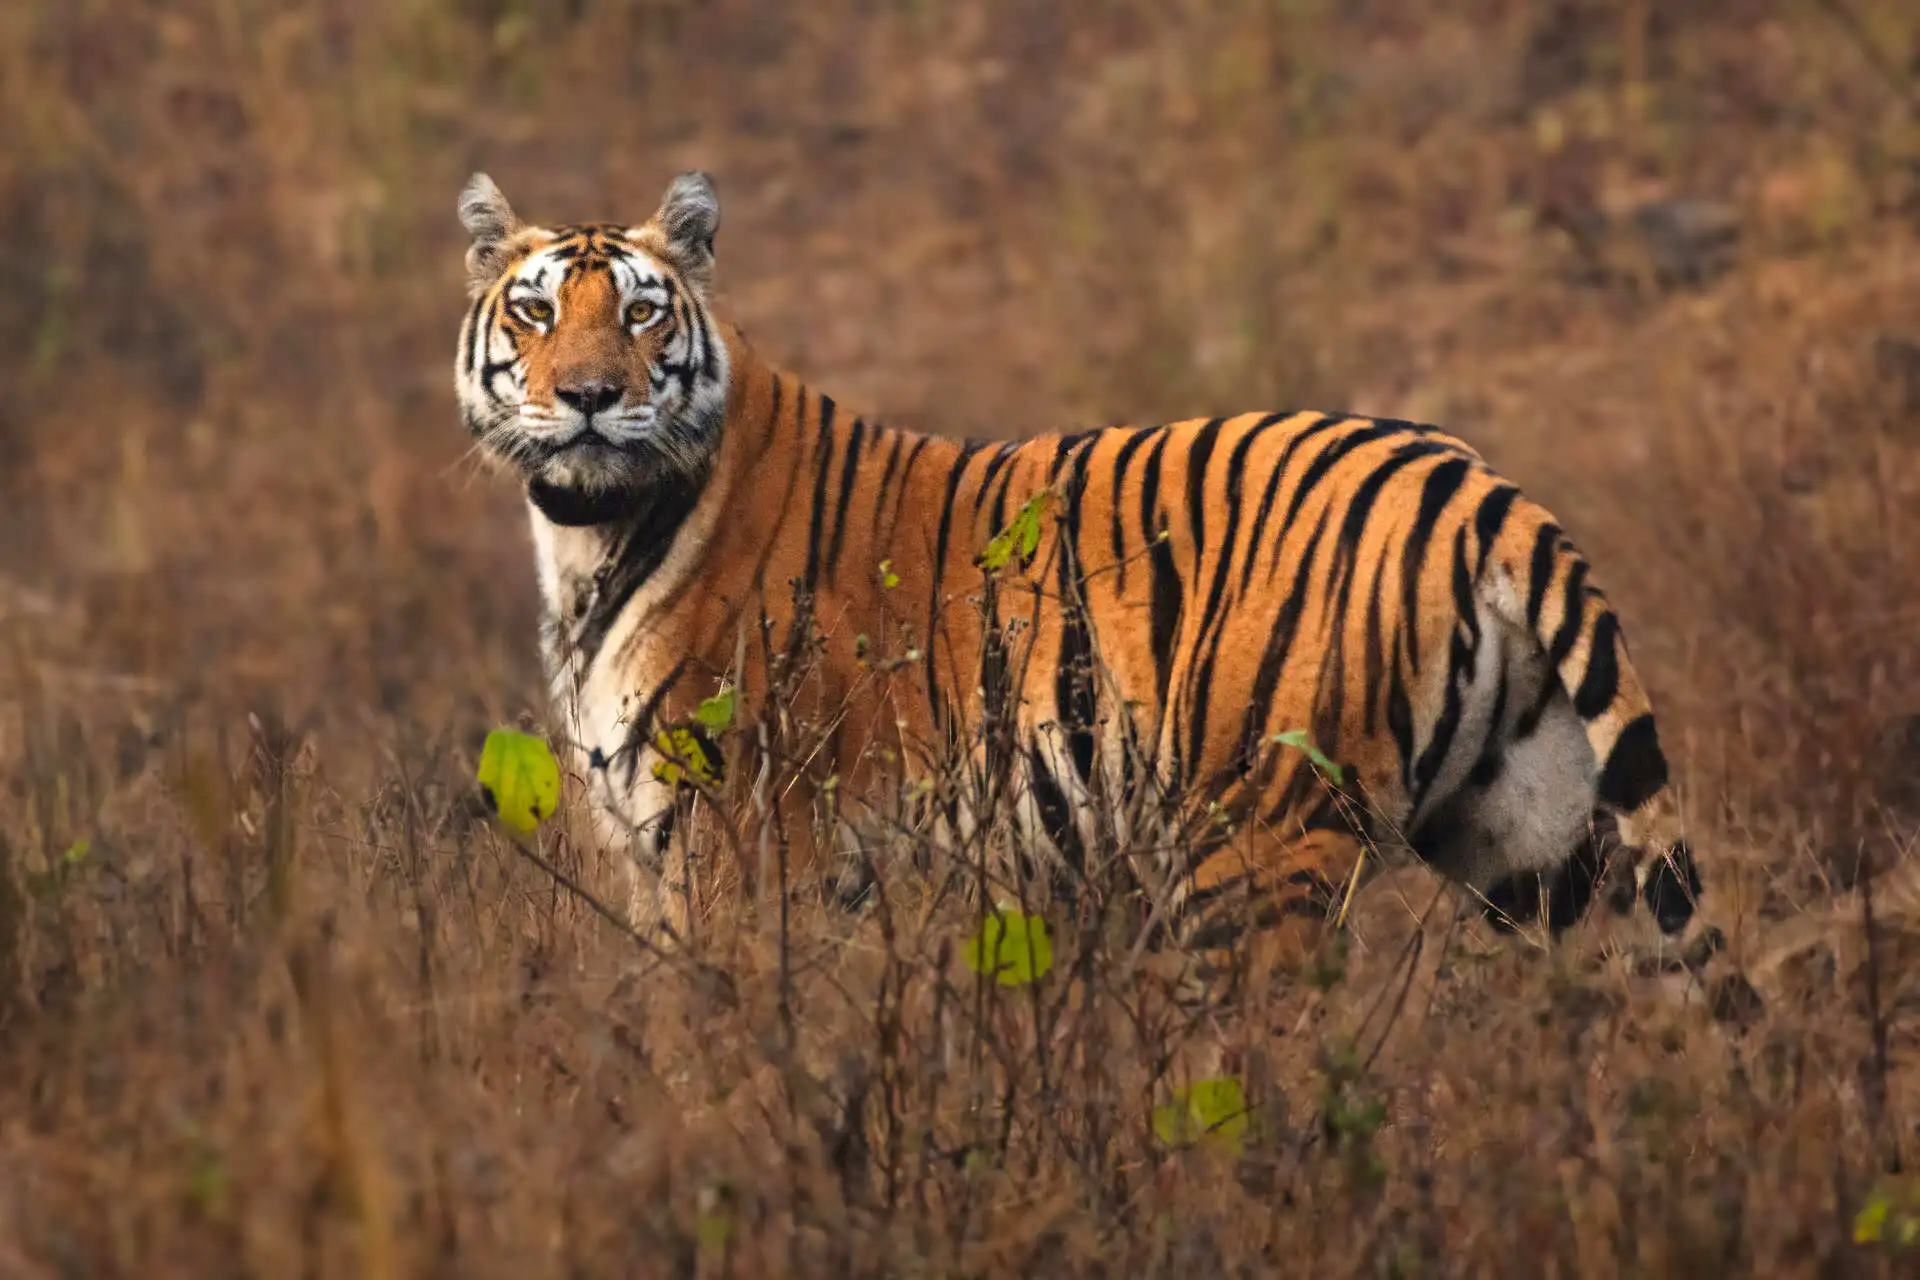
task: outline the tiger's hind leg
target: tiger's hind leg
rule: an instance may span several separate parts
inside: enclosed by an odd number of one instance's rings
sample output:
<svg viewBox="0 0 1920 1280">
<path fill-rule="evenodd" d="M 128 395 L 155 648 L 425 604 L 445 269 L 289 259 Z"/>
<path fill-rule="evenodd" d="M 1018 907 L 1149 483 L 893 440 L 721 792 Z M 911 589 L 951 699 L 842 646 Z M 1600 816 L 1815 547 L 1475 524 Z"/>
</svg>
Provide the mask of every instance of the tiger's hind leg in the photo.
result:
<svg viewBox="0 0 1920 1280">
<path fill-rule="evenodd" d="M 1193 870 L 1191 888 L 1184 905 L 1186 946 L 1208 972 L 1241 974 L 1255 982 L 1301 970 L 1343 923 L 1346 909 L 1375 862 L 1361 838 L 1348 831 L 1323 826 L 1289 839 L 1270 832 L 1243 835 L 1204 856 Z"/>
</svg>

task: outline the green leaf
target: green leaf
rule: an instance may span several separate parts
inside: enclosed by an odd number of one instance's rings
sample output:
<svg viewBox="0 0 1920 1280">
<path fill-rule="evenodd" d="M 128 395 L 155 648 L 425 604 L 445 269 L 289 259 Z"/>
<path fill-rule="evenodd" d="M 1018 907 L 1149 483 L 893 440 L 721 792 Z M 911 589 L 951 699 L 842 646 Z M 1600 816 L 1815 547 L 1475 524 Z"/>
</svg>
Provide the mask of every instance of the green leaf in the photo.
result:
<svg viewBox="0 0 1920 1280">
<path fill-rule="evenodd" d="M 964 961 L 975 973 L 992 974 L 1000 986 L 1021 986 L 1035 982 L 1052 968 L 1053 958 L 1049 930 L 1043 918 L 1002 907 L 983 919 L 980 929 L 965 947 Z"/>
<path fill-rule="evenodd" d="M 734 1234 L 735 1215 L 734 1210 L 735 1195 L 731 1183 L 725 1179 L 700 1189 L 695 1230 L 697 1246 L 703 1252 L 717 1252 L 725 1249 Z"/>
<path fill-rule="evenodd" d="M 1855 1243 L 1872 1243 L 1881 1240 L 1884 1227 L 1892 1208 L 1890 1200 L 1882 1190 L 1876 1189 L 1856 1216 L 1853 1227 L 1853 1239 Z"/>
<path fill-rule="evenodd" d="M 1189 1144 L 1194 1138 L 1187 1091 L 1177 1091 L 1172 1101 L 1155 1107 L 1150 1115 L 1154 1135 L 1169 1147 L 1179 1147 Z"/>
<path fill-rule="evenodd" d="M 978 565 L 987 571 L 998 571 L 1005 568 L 1017 554 L 1023 563 L 1031 560 L 1038 548 L 1041 529 L 1041 517 L 1052 496 L 1052 491 L 1043 489 L 1026 501 L 1005 528 L 991 538 L 977 560 Z"/>
<path fill-rule="evenodd" d="M 664 758 L 654 763 L 652 773 L 655 779 L 677 786 L 689 776 L 703 783 L 712 785 L 718 778 L 715 762 L 710 758 L 699 737 L 688 727 L 675 726 L 657 733 L 654 745 Z"/>
<path fill-rule="evenodd" d="M 1909 1248 L 1920 1240 L 1920 1179 L 1892 1177 L 1883 1179 L 1875 1185 L 1853 1222 L 1853 1241 L 1860 1244 L 1880 1243 Z"/>
<path fill-rule="evenodd" d="M 62 854 L 62 861 L 68 865 L 77 865 L 83 862 L 89 856 L 91 848 L 91 841 L 87 838 L 82 838 L 73 842 Z"/>
<path fill-rule="evenodd" d="M 507 826 L 526 835 L 530 833 L 557 808 L 560 781 L 558 765 L 545 742 L 540 737 L 508 730 L 491 731 L 484 743 L 477 776 L 487 807 Z"/>
<path fill-rule="evenodd" d="M 1229 1076 L 1198 1081 L 1190 1089 L 1177 1091 L 1172 1101 L 1154 1108 L 1151 1118 L 1154 1133 L 1166 1145 L 1178 1147 L 1200 1141 L 1236 1156 L 1240 1153 L 1251 1122 L 1241 1083 L 1237 1077 Z"/>
<path fill-rule="evenodd" d="M 899 586 L 901 580 L 893 570 L 890 558 L 881 560 L 878 566 L 881 586 L 886 590 L 891 590 Z"/>
<path fill-rule="evenodd" d="M 1292 746 L 1304 752 L 1313 763 L 1326 772 L 1336 786 L 1343 785 L 1344 769 L 1328 757 L 1309 741 L 1305 730 L 1290 730 L 1275 735 L 1269 740 L 1276 744 Z"/>
<path fill-rule="evenodd" d="M 732 685 L 726 685 L 714 696 L 702 700 L 696 709 L 695 718 L 700 725 L 715 733 L 723 732 L 732 726 L 737 707 L 736 691 Z"/>
<path fill-rule="evenodd" d="M 1249 1125 L 1249 1115 L 1241 1083 L 1238 1078 L 1231 1076 L 1198 1081 L 1189 1092 L 1189 1106 L 1192 1114 L 1205 1134 L 1237 1152 Z"/>
</svg>

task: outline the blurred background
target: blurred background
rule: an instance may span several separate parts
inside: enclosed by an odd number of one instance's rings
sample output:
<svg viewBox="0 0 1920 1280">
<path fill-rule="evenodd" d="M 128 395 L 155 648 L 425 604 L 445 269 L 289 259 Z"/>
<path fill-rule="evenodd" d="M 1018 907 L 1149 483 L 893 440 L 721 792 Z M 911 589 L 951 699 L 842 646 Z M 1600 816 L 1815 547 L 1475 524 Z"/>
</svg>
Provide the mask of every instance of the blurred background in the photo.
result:
<svg viewBox="0 0 1920 1280">
<path fill-rule="evenodd" d="M 60 690 L 277 694 L 335 717 L 507 716 L 535 697 L 531 572 L 515 494 L 466 461 L 448 371 L 463 299 L 454 194 L 471 169 L 489 169 L 528 219 L 644 218 L 679 168 L 708 168 L 723 192 L 720 303 L 773 358 L 861 410 L 935 429 L 988 435 L 1267 408 L 1334 408 L 1433 420 L 1465 436 L 1560 514 L 1620 601 L 1696 799 L 1739 821 L 1813 823 L 1822 849 L 1842 852 L 1879 824 L 1876 806 L 1912 804 L 1920 757 L 1914 487 L 1920 440 L 1920 130 L 1915 83 L 1920 13 L 1898 0 L 1479 0 L 1040 3 L 448 0 L 296 5 L 210 0 L 10 5 L 0 21 L 0 100 L 10 125 L 0 184 L 11 248 L 0 260 L 0 620 L 44 624 L 36 660 Z"/>
<path fill-rule="evenodd" d="M 644 219 L 676 170 L 707 168 L 722 192 L 718 304 L 774 359 L 856 409 L 901 425 L 985 435 L 1272 408 L 1344 409 L 1440 422 L 1553 509 L 1596 563 L 1659 705 L 1691 818 L 1762 920 L 1851 885 L 1864 853 L 1902 854 L 1920 823 L 1920 8 L 1905 0 L 808 0 L 328 0 L 303 6 L 250 0 L 63 0 L 0 10 L 0 226 L 0 641 L 0 749 L 12 790 L 11 847 L 22 875 L 44 873 L 81 839 L 129 882 L 194 805 L 193 753 L 268 704 L 303 729 L 328 778 L 310 823 L 323 831 L 408 774 L 411 743 L 460 750 L 539 707 L 532 570 L 519 495 L 473 463 L 454 411 L 450 365 L 464 298 L 455 194 L 471 170 L 489 170 L 528 220 Z M 40 955 L 48 973 L 151 954 Z"/>
</svg>

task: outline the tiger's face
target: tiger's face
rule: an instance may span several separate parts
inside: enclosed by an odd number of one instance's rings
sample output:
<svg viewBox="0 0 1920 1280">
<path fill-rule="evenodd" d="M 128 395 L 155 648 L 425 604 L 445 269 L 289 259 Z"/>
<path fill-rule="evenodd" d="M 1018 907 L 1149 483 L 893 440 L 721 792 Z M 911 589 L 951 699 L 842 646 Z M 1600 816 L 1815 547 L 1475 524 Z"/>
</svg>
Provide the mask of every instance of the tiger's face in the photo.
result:
<svg viewBox="0 0 1920 1280">
<path fill-rule="evenodd" d="M 549 229 L 521 225 L 490 178 L 476 173 L 460 196 L 460 217 L 474 239 L 467 256 L 472 300 L 462 328 L 455 380 L 464 418 L 485 452 L 524 477 L 530 499 L 550 519 L 565 525 L 599 524 L 636 507 L 669 486 L 700 483 L 718 447 L 727 391 L 727 353 L 706 309 L 719 207 L 710 179 L 694 172 L 675 179 L 653 219 L 639 226 L 600 223 Z"/>
</svg>

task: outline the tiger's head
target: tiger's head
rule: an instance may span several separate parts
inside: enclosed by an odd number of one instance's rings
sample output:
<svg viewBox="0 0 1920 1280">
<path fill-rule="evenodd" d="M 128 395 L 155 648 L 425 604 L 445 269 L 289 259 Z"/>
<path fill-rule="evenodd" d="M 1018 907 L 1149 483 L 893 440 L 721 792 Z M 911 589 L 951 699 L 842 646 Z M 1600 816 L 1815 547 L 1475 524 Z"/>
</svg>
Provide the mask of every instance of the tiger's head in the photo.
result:
<svg viewBox="0 0 1920 1280">
<path fill-rule="evenodd" d="M 728 389 L 728 354 L 707 310 L 720 208 L 712 182 L 704 172 L 675 177 L 652 219 L 640 226 L 600 223 L 544 228 L 522 224 L 488 175 L 475 173 L 460 194 L 457 213 L 473 241 L 466 255 L 470 298 L 457 356 L 456 385 L 464 420 L 484 452 L 523 477 L 532 503 L 557 524 L 600 524 L 676 485 L 700 484 L 718 448 Z"/>
</svg>

